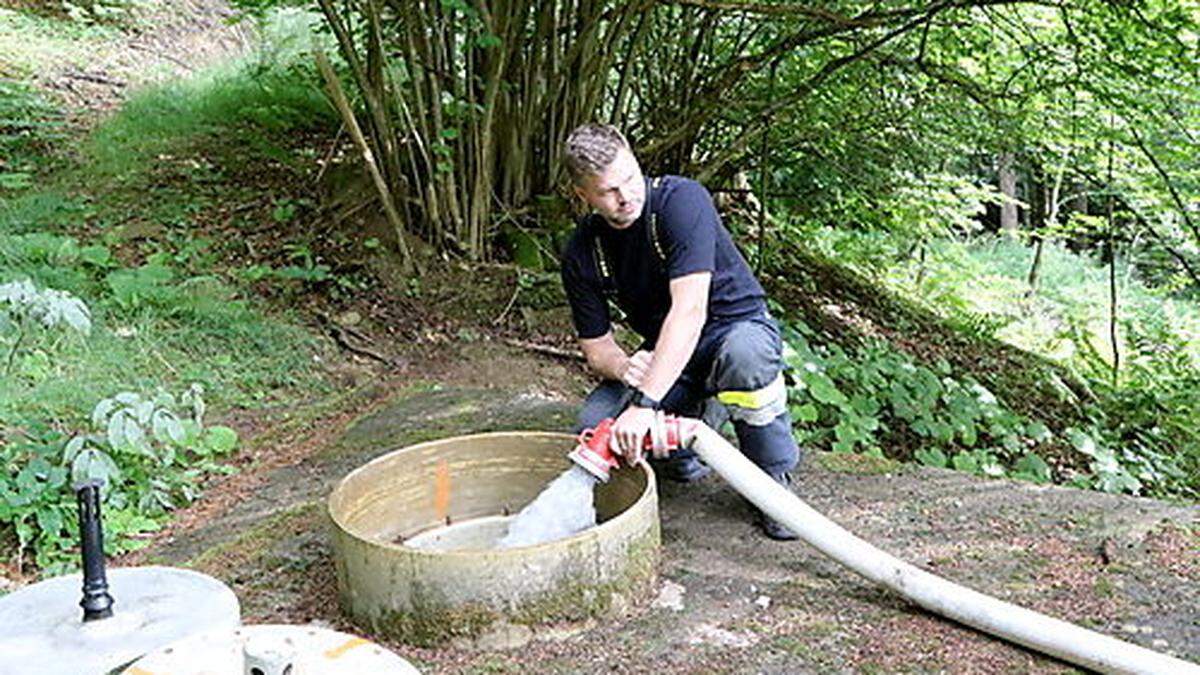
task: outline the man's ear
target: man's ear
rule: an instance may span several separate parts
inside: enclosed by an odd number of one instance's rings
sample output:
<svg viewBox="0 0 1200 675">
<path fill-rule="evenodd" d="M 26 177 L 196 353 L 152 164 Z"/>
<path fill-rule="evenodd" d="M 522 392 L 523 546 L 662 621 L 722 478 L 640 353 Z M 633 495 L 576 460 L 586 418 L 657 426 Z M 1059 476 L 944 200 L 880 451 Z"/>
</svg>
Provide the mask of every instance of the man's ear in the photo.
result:
<svg viewBox="0 0 1200 675">
<path fill-rule="evenodd" d="M 578 198 L 586 203 L 586 198 L 585 193 L 582 187 L 576 183 L 572 183 L 574 193 Z"/>
</svg>

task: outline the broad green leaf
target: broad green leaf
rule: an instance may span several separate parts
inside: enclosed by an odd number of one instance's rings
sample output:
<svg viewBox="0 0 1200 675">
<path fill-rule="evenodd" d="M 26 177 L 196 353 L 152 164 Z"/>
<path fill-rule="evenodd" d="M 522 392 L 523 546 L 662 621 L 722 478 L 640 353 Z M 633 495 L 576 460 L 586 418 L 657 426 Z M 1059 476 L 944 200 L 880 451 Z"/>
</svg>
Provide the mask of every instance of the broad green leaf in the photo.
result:
<svg viewBox="0 0 1200 675">
<path fill-rule="evenodd" d="M 125 436 L 130 448 L 146 453 L 149 448 L 143 427 L 138 421 L 131 416 L 125 416 Z"/>
<path fill-rule="evenodd" d="M 113 398 L 107 398 L 100 401 L 93 410 L 92 415 L 92 422 L 94 427 L 100 428 L 106 426 L 110 415 L 119 403 Z"/>
<path fill-rule="evenodd" d="M 1040 422 L 1035 421 L 1028 424 L 1025 430 L 1026 435 L 1039 443 L 1045 442 L 1052 439 L 1052 434 L 1046 425 Z"/>
<path fill-rule="evenodd" d="M 108 454 L 93 448 L 87 448 L 78 455 L 72 464 L 71 471 L 72 482 L 76 484 L 94 480 L 103 480 L 109 487 L 120 481 L 120 472 L 116 464 Z"/>
<path fill-rule="evenodd" d="M 159 409 L 153 415 L 152 432 L 155 439 L 163 444 L 173 443 L 182 445 L 187 438 L 176 415 L 168 410 Z"/>
<path fill-rule="evenodd" d="M 118 452 L 126 448 L 129 444 L 126 434 L 126 421 L 127 415 L 125 409 L 120 409 L 115 412 L 108 420 L 106 435 L 110 448 Z"/>
<path fill-rule="evenodd" d="M 153 401 L 143 399 L 133 406 L 133 414 L 140 426 L 150 424 L 155 407 Z"/>
<path fill-rule="evenodd" d="M 942 468 L 946 467 L 948 461 L 946 455 L 937 447 L 923 448 L 918 450 L 914 453 L 914 457 L 921 463 L 927 466 Z"/>
<path fill-rule="evenodd" d="M 959 434 L 963 445 L 969 448 L 974 446 L 977 440 L 976 429 L 975 425 L 972 423 L 965 423 L 959 430 Z"/>
<path fill-rule="evenodd" d="M 224 454 L 231 451 L 237 446 L 238 440 L 237 433 L 231 428 L 224 426 L 213 426 L 205 430 L 202 442 L 205 448 L 212 454 Z"/>
<path fill-rule="evenodd" d="M 808 423 L 815 422 L 819 417 L 819 413 L 815 405 L 808 403 L 792 407 L 792 413 L 796 421 L 802 423 Z"/>
<path fill-rule="evenodd" d="M 847 399 L 838 389 L 828 377 L 821 373 L 812 373 L 807 379 L 812 394 L 815 399 L 820 402 L 841 407 L 847 403 Z"/>
<path fill-rule="evenodd" d="M 86 436 L 80 435 L 73 438 L 65 444 L 62 459 L 62 464 L 70 464 L 82 449 L 86 440 Z"/>
<path fill-rule="evenodd" d="M 55 535 L 59 533 L 63 526 L 63 520 L 61 512 L 54 508 L 39 508 L 36 512 L 35 516 L 39 527 L 44 533 Z"/>
<path fill-rule="evenodd" d="M 1017 476 L 1024 477 L 1039 483 L 1044 483 L 1049 481 L 1051 477 L 1051 473 L 1049 465 L 1036 453 L 1029 453 L 1020 459 L 1014 466 L 1014 471 Z"/>
<path fill-rule="evenodd" d="M 953 467 L 957 470 L 972 473 L 976 473 L 979 469 L 979 463 L 975 456 L 971 453 L 959 453 L 954 455 L 951 461 Z"/>
</svg>

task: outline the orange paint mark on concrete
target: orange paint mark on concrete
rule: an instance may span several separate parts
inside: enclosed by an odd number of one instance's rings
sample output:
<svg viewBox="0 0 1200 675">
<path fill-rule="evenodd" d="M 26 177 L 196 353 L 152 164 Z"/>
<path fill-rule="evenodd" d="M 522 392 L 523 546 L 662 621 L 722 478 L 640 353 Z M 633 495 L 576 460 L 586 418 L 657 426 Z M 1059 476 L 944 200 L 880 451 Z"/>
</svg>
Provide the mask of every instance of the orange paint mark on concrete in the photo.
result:
<svg viewBox="0 0 1200 675">
<path fill-rule="evenodd" d="M 352 649 L 365 644 L 370 644 L 368 640 L 355 637 L 336 647 L 328 650 L 324 653 L 325 659 L 335 659 L 339 658 Z"/>
<path fill-rule="evenodd" d="M 448 463 L 445 459 L 440 459 L 436 467 L 435 474 L 435 481 L 434 504 L 435 512 L 439 521 L 444 521 L 448 515 L 450 500 L 451 485 L 450 480 L 450 474 Z"/>
<path fill-rule="evenodd" d="M 123 672 L 129 675 L 155 675 L 150 671 L 145 670 L 136 666 L 132 666 Z"/>
</svg>

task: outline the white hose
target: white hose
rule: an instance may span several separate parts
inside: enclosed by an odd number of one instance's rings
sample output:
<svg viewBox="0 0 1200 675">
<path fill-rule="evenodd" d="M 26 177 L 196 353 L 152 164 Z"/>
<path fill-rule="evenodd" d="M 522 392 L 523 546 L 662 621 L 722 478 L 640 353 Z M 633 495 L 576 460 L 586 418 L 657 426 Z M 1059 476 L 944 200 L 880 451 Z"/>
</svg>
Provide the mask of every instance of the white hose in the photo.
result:
<svg viewBox="0 0 1200 675">
<path fill-rule="evenodd" d="M 717 433 L 703 423 L 696 423 L 691 431 L 690 447 L 739 492 L 770 516 L 797 533 L 801 539 L 861 576 L 892 590 L 925 609 L 991 634 L 1072 663 L 1105 673 L 1169 673 L 1173 675 L 1200 674 L 1200 666 L 1095 632 L 991 597 L 928 573 L 889 554 L 856 537 L 813 509 L 762 471 Z"/>
</svg>

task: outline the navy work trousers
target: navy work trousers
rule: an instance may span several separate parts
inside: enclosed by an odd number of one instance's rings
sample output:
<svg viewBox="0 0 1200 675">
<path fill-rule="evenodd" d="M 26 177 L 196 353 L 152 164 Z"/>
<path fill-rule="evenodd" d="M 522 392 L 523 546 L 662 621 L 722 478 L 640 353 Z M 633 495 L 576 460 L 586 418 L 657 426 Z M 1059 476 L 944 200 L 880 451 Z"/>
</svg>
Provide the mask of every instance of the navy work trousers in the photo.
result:
<svg viewBox="0 0 1200 675">
<path fill-rule="evenodd" d="M 791 423 L 781 382 L 776 383 L 782 372 L 782 341 L 777 323 L 769 316 L 756 316 L 748 319 L 707 324 L 684 371 L 662 400 L 662 408 L 669 413 L 700 418 L 716 429 L 726 419 L 732 419 L 741 451 L 758 466 L 769 474 L 776 475 L 792 470 L 798 462 L 799 450 L 791 432 Z M 577 431 L 595 426 L 603 419 L 619 415 L 629 389 L 624 383 L 607 379 L 595 388 L 587 398 L 578 416 Z M 753 406 L 720 404 L 715 397 L 723 392 L 751 392 L 768 388 L 776 382 L 775 394 Z"/>
</svg>

